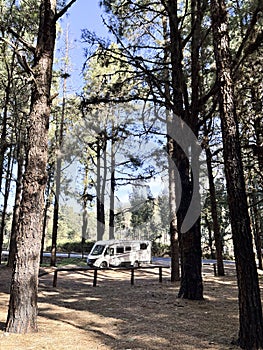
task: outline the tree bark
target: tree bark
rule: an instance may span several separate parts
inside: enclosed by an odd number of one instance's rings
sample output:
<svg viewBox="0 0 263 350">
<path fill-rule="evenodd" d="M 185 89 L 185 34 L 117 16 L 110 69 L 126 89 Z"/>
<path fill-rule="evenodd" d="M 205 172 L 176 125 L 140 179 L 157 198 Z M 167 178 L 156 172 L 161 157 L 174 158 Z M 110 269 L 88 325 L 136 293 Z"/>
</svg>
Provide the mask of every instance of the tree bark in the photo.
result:
<svg viewBox="0 0 263 350">
<path fill-rule="evenodd" d="M 5 88 L 5 96 L 3 105 L 4 105 L 1 123 L 1 132 L 0 153 L 0 188 L 2 188 L 2 183 L 4 168 L 4 164 L 5 154 L 7 150 L 10 146 L 7 141 L 8 127 L 8 107 L 11 96 L 11 92 L 12 80 L 14 68 L 15 53 L 13 53 L 11 61 L 11 65 L 9 70 L 8 73 L 8 79 L 7 84 Z M 6 65 L 7 67 L 7 62 Z"/>
<path fill-rule="evenodd" d="M 23 189 L 20 209 L 16 244 L 17 248 L 15 265 L 12 277 L 9 307 L 6 325 L 6 331 L 10 332 L 19 333 L 36 332 L 38 328 L 37 325 L 37 301 L 39 264 L 41 243 L 44 197 L 44 191 L 47 179 L 46 171 L 48 132 L 50 109 L 50 90 L 52 74 L 53 55 L 56 36 L 56 23 L 55 19 L 56 9 L 56 0 L 42 0 L 40 6 L 40 17 L 38 37 L 35 53 L 34 65 L 32 70 L 33 80 L 31 104 L 30 112 L 28 118 L 28 139 L 26 164 L 23 182 Z"/>
<path fill-rule="evenodd" d="M 177 227 L 176 208 L 176 177 L 175 160 L 173 159 L 174 153 L 174 139 L 170 136 L 172 133 L 172 128 L 171 111 L 167 106 L 166 108 L 167 141 L 168 165 L 169 187 L 169 216 L 170 224 L 169 229 L 170 239 L 171 261 L 171 282 L 174 282 L 180 280 L 179 249 L 179 236 Z M 164 55 L 164 61 L 167 67 L 164 69 L 165 83 L 165 99 L 168 106 L 171 99 L 169 79 L 169 72 L 168 65 L 170 61 L 169 48 L 169 40 L 168 25 L 166 17 L 163 16 L 162 20 L 164 37 L 165 42 Z"/>
<path fill-rule="evenodd" d="M 216 194 L 213 174 L 212 163 L 212 156 L 211 151 L 208 144 L 207 144 L 205 149 L 206 153 L 207 170 L 208 174 L 209 186 L 210 198 L 211 208 L 211 212 L 213 224 L 214 237 L 216 250 L 216 255 L 218 275 L 220 276 L 224 276 L 225 275 L 224 271 L 223 256 L 222 252 L 223 252 L 222 238 L 220 232 L 220 228 L 218 218 L 217 209 Z"/>
<path fill-rule="evenodd" d="M 263 347 L 263 328 L 262 311 L 258 278 L 256 265 L 253 250 L 252 239 L 246 194 L 242 163 L 237 121 L 231 72 L 231 59 L 229 47 L 228 26 L 227 13 L 225 4 L 223 0 L 211 0 L 211 9 L 212 25 L 214 41 L 214 51 L 216 60 L 219 91 L 219 101 L 223 143 L 225 169 L 228 197 L 231 224 L 236 264 L 239 298 L 239 334 L 238 343 L 242 349 L 257 349 Z"/>
<path fill-rule="evenodd" d="M 101 139 L 104 143 L 104 140 L 99 137 L 103 134 L 98 135 L 97 143 L 96 155 L 97 163 L 96 165 L 97 169 L 97 190 L 96 192 L 97 196 L 96 201 L 97 209 L 96 207 L 97 213 L 97 240 L 102 240 L 103 238 L 104 233 L 105 229 L 105 221 L 104 200 L 104 190 L 105 186 L 104 182 L 106 169 L 105 168 L 103 173 L 101 172 L 102 168 L 101 163 L 101 158 L 102 156 L 104 161 L 105 160 L 106 154 L 101 154 L 105 147 L 105 146 L 101 147 L 100 142 L 101 144 Z"/>
<path fill-rule="evenodd" d="M 259 116 L 254 122 L 254 126 L 256 138 L 256 145 L 257 149 L 256 154 L 257 152 L 258 163 L 261 174 L 262 174 L 263 168 L 263 122 L 261 118 Z"/>
<path fill-rule="evenodd" d="M 114 239 L 115 233 L 115 190 L 116 186 L 115 173 L 115 166 L 116 168 L 115 159 L 115 150 L 114 129 L 114 124 L 112 121 L 112 130 L 111 151 L 111 168 L 110 189 L 110 203 L 109 224 L 109 239 Z"/>
<path fill-rule="evenodd" d="M 180 280 L 180 269 L 179 260 L 180 256 L 179 247 L 179 236 L 177 224 L 176 207 L 176 177 L 175 160 L 173 159 L 174 153 L 174 140 L 169 136 L 169 132 L 168 130 L 167 142 L 168 162 L 169 189 L 169 198 L 170 220 L 170 224 L 169 231 L 170 235 L 171 253 L 171 282 L 174 282 Z M 167 128 L 169 131 L 169 126 Z M 166 122 L 169 123 L 169 121 Z"/>
<path fill-rule="evenodd" d="M 41 243 L 40 261 L 40 265 L 43 263 L 44 259 L 44 250 L 46 234 L 49 220 L 49 216 L 48 213 L 51 203 L 51 198 L 53 197 L 51 193 L 52 192 L 51 185 L 52 187 L 52 182 L 51 177 L 54 175 L 52 174 L 51 176 L 52 171 L 53 170 L 49 170 L 50 174 L 49 172 L 48 177 L 46 189 L 46 199 L 44 207 L 43 220 L 42 234 Z"/>
<path fill-rule="evenodd" d="M 24 155 L 24 151 L 21 150 L 22 146 L 17 145 L 17 170 L 16 189 L 15 200 L 13 212 L 12 224 L 10 237 L 9 248 L 8 262 L 7 265 L 8 267 L 12 267 L 14 266 L 16 251 L 16 237 L 18 225 L 19 217 L 20 204 L 21 200 L 22 187 L 23 171 Z"/>
<path fill-rule="evenodd" d="M 187 214 L 193 193 L 193 185 L 191 178 L 189 162 L 189 158 L 176 139 L 174 139 L 174 150 L 173 159 L 175 159 L 176 166 L 180 177 L 182 193 L 180 205 L 177 208 L 177 228 L 180 241 L 181 263 L 181 284 L 178 296 L 183 298 L 197 300 L 203 299 L 203 289 L 201 269 L 201 237 L 199 219 L 188 231 L 182 230 L 182 225 Z M 174 117 L 172 122 L 175 129 L 177 116 L 192 129 L 195 134 L 198 120 L 198 115 L 194 116 L 191 121 L 190 115 L 191 113 L 189 106 L 187 87 L 185 81 L 182 64 L 183 53 L 182 40 L 179 28 L 179 19 L 177 13 L 177 1 L 168 0 L 165 4 L 168 14 L 170 30 L 170 42 L 172 73 L 172 96 Z M 185 135 L 184 142 L 188 143 L 187 135 Z"/>
<path fill-rule="evenodd" d="M 208 245 L 210 253 L 210 259 L 214 259 L 215 257 L 213 246 L 212 227 L 211 229 L 211 225 L 212 226 L 210 221 L 206 213 L 204 216 L 205 223 L 208 230 Z"/>
<path fill-rule="evenodd" d="M 54 205 L 53 218 L 52 241 L 50 266 L 56 266 L 57 241 L 58 231 L 59 217 L 60 201 L 61 183 L 62 165 L 62 161 L 61 150 L 63 146 L 64 136 L 64 125 L 66 110 L 66 99 L 67 83 L 67 79 L 68 75 L 67 74 L 69 57 L 68 56 L 69 47 L 68 38 L 68 32 L 66 33 L 65 48 L 66 51 L 65 56 L 65 60 L 63 72 L 64 72 L 62 94 L 63 94 L 62 101 L 61 119 L 58 122 L 56 133 L 56 149 L 57 153 L 56 156 L 55 183 L 55 194 Z"/>
<path fill-rule="evenodd" d="M 251 197 L 251 215 L 253 219 L 253 226 L 254 230 L 253 231 L 254 235 L 254 239 L 258 264 L 258 268 L 262 270 L 263 269 L 262 258 L 262 251 L 261 234 L 260 219 L 261 221 L 260 213 L 258 209 L 258 202 L 257 204 L 258 199 L 255 192 L 253 191 L 252 190 Z"/>
<path fill-rule="evenodd" d="M 8 156 L 7 166 L 6 173 L 5 185 L 4 192 L 4 198 L 1 218 L 0 233 L 0 265 L 1 263 L 1 258 L 2 254 L 3 242 L 6 225 L 7 210 L 8 204 L 8 200 L 10 192 L 10 187 L 13 170 L 14 161 L 13 148 L 15 147 L 10 147 L 10 152 Z"/>
</svg>

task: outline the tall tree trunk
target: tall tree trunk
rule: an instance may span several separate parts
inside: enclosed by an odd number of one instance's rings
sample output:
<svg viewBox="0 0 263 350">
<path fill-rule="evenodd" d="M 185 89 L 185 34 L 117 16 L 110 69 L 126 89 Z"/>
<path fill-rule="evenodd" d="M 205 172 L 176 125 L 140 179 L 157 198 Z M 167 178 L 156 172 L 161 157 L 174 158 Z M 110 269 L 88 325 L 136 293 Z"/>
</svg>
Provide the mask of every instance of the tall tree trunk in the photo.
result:
<svg viewBox="0 0 263 350">
<path fill-rule="evenodd" d="M 8 72 L 8 79 L 7 84 L 5 88 L 5 95 L 3 112 L 3 116 L 1 122 L 1 133 L 0 152 L 0 190 L 2 187 L 2 181 L 3 177 L 4 165 L 5 153 L 9 146 L 7 141 L 8 119 L 8 107 L 10 100 L 11 93 L 12 79 L 14 67 L 15 53 L 13 53 L 11 61 L 11 65 L 9 70 L 7 62 L 6 65 Z"/>
<path fill-rule="evenodd" d="M 251 196 L 251 216 L 253 219 L 253 226 L 254 230 L 253 231 L 254 235 L 254 239 L 257 257 L 258 263 L 258 268 L 262 270 L 263 269 L 262 258 L 262 251 L 261 234 L 260 221 L 261 219 L 260 214 L 258 209 L 258 205 L 257 201 L 258 201 L 256 194 L 253 190 Z"/>
<path fill-rule="evenodd" d="M 65 57 L 62 78 L 63 76 L 62 100 L 62 104 L 61 117 L 58 123 L 57 128 L 57 138 L 56 142 L 57 142 L 56 146 L 57 154 L 57 162 L 55 172 L 55 196 L 54 200 L 53 223 L 52 234 L 51 253 L 50 266 L 56 266 L 57 241 L 58 231 L 59 218 L 60 200 L 61 184 L 62 164 L 62 160 L 61 151 L 63 146 L 64 134 L 64 124 L 66 109 L 66 100 L 67 82 L 67 78 L 69 77 L 68 73 L 69 51 L 68 29 L 67 27 L 65 42 Z"/>
<path fill-rule="evenodd" d="M 34 80 L 32 88 L 32 95 L 30 112 L 28 118 L 28 139 L 26 165 L 23 183 L 23 189 L 19 217 L 17 236 L 17 248 L 15 265 L 12 277 L 9 307 L 6 325 L 7 332 L 22 333 L 33 332 L 37 331 L 37 303 L 38 277 L 43 215 L 44 193 L 46 182 L 47 147 L 49 118 L 50 112 L 50 90 L 52 74 L 52 68 L 54 48 L 56 35 L 56 23 L 55 19 L 56 7 L 56 1 L 52 1 L 42 0 L 40 6 L 40 17 L 38 37 L 35 53 L 35 58 L 33 70 Z"/>
<path fill-rule="evenodd" d="M 169 228 L 170 239 L 171 261 L 171 282 L 174 282 L 180 280 L 179 249 L 179 238 L 177 226 L 176 209 L 176 179 L 177 181 L 174 156 L 174 139 L 169 135 L 172 135 L 172 128 L 171 111 L 168 107 L 169 101 L 171 101 L 168 64 L 170 60 L 169 53 L 169 40 L 168 25 L 166 17 L 163 17 L 162 19 L 165 44 L 164 53 L 164 61 L 167 65 L 164 71 L 165 81 L 165 97 L 167 105 L 166 108 L 167 141 L 168 165 L 169 187 L 169 217 L 170 221 Z"/>
<path fill-rule="evenodd" d="M 49 220 L 48 212 L 51 204 L 53 195 L 50 193 L 52 193 L 52 189 L 49 188 L 52 187 L 51 178 L 52 176 L 49 172 L 48 177 L 46 189 L 46 200 L 44 209 L 43 220 L 42 234 L 41 243 L 40 261 L 40 265 L 43 263 L 44 259 L 44 250 L 46 234 Z M 52 170 L 49 171 L 52 172 Z"/>
<path fill-rule="evenodd" d="M 170 219 L 170 224 L 169 228 L 171 248 L 171 282 L 174 282 L 180 280 L 179 249 L 179 235 L 177 226 L 176 205 L 176 182 L 178 179 L 176 175 L 175 163 L 174 154 L 174 141 L 169 135 L 169 131 L 168 131 L 167 142 L 167 149 L 169 157 L 168 158 L 168 165 L 169 187 L 169 197 Z M 171 123 L 167 120 L 168 125 Z M 166 127 L 169 130 L 169 126 Z"/>
<path fill-rule="evenodd" d="M 51 251 L 50 266 L 56 266 L 56 259 L 57 243 L 58 227 L 59 207 L 59 200 L 60 184 L 60 180 L 56 180 L 56 189 L 54 197 L 54 201 L 53 218 L 52 238 L 51 245 Z M 58 168 L 61 167 L 60 161 L 57 161 L 57 177 L 61 175 L 59 174 L 58 176 Z"/>
<path fill-rule="evenodd" d="M 105 231 L 105 193 L 106 189 L 107 173 L 107 155 L 106 151 L 107 147 L 107 141 L 106 134 L 105 132 L 103 143 L 103 150 L 102 154 L 103 162 L 103 172 L 101 182 L 101 192 L 100 203 L 101 207 L 100 212 L 100 216 L 102 232 L 102 238 L 103 238 Z"/>
<path fill-rule="evenodd" d="M 82 198 L 83 202 L 83 206 L 82 225 L 82 241 L 85 242 L 88 237 L 88 210 L 87 208 L 89 199 L 88 190 L 89 179 L 88 176 L 89 172 L 88 165 L 86 162 L 85 169 L 84 184 L 84 188 Z"/>
<path fill-rule="evenodd" d="M 221 236 L 219 223 L 217 211 L 216 192 L 215 188 L 213 172 L 212 165 L 212 154 L 208 143 L 206 146 L 205 144 L 206 157 L 207 169 L 209 184 L 210 200 L 211 208 L 211 212 L 213 224 L 214 237 L 216 250 L 216 255 L 218 275 L 220 276 L 224 276 L 225 275 L 224 271 L 223 254 L 223 249 L 222 238 Z"/>
<path fill-rule="evenodd" d="M 103 238 L 105 226 L 104 206 L 103 197 L 103 181 L 102 177 L 104 177 L 104 176 L 101 171 L 102 167 L 101 166 L 101 154 L 102 148 L 100 144 L 101 140 L 98 136 L 97 143 L 97 147 L 96 151 L 97 163 L 96 165 L 97 169 L 97 189 L 96 194 L 97 196 L 96 201 L 97 209 L 96 207 L 97 213 L 97 240 L 102 240 Z M 105 153 L 103 156 L 105 157 Z"/>
<path fill-rule="evenodd" d="M 262 176 L 263 166 L 263 123 L 262 118 L 258 117 L 254 122 L 255 133 L 256 139 L 256 145 L 257 149 L 256 151 L 258 160 L 259 168 Z"/>
<path fill-rule="evenodd" d="M 217 73 L 219 88 L 219 100 L 223 142 L 225 170 L 227 186 L 229 207 L 236 264 L 239 298 L 239 323 L 240 323 L 238 344 L 245 349 L 257 349 L 263 347 L 263 328 L 262 311 L 258 278 L 257 271 L 253 249 L 251 232 L 242 163 L 234 96 L 231 73 L 231 59 L 229 47 L 228 24 L 226 7 L 223 0 L 211 0 L 211 12 L 214 42 L 214 47 L 217 69 Z"/>
<path fill-rule="evenodd" d="M 170 39 L 172 74 L 172 94 L 174 118 L 173 119 L 173 135 L 177 133 L 176 127 L 181 128 L 180 143 L 178 137 L 174 137 L 174 157 L 180 177 L 182 194 L 180 204 L 177 210 L 177 227 L 180 240 L 181 262 L 181 284 L 178 296 L 184 298 L 198 300 L 203 299 L 203 289 L 201 269 L 201 240 L 200 225 L 198 221 L 186 230 L 183 225 L 189 209 L 194 190 L 190 172 L 189 159 L 186 150 L 189 147 L 183 147 L 183 143 L 191 142 L 187 134 L 184 129 L 187 129 L 185 123 L 189 123 L 195 134 L 195 124 L 198 120 L 196 115 L 191 122 L 187 88 L 184 79 L 182 63 L 183 54 L 182 53 L 182 43 L 181 34 L 179 28 L 179 19 L 177 13 L 177 1 L 171 0 L 167 0 L 167 7 L 170 30 Z M 195 152 L 193 144 L 190 151 Z M 178 123 L 178 117 L 183 121 Z M 196 208 L 198 212 L 200 208 Z"/>
<path fill-rule="evenodd" d="M 52 238 L 51 249 L 51 253 L 50 266 L 56 266 L 56 262 L 57 242 L 58 229 L 59 213 L 59 201 L 61 189 L 61 175 L 62 161 L 60 153 L 57 157 L 57 161 L 55 173 L 55 193 L 54 200 L 53 219 Z M 60 125 L 61 131 L 62 133 L 63 127 L 64 118 L 62 116 L 62 120 Z M 63 138 L 60 134 L 60 137 L 59 144 L 62 145 L 62 138 Z"/>
<path fill-rule="evenodd" d="M 10 193 L 10 187 L 13 169 L 14 162 L 13 151 L 13 147 L 11 147 L 9 152 L 7 166 L 5 184 L 4 195 L 4 199 L 2 213 L 1 218 L 0 237 L 0 263 L 1 265 L 1 260 L 3 244 L 4 235 L 6 224 L 7 211 L 9 195 Z"/>
<path fill-rule="evenodd" d="M 204 221 L 205 219 L 206 226 L 208 230 L 208 245 L 210 252 L 210 259 L 214 259 L 215 256 L 213 246 L 213 244 L 212 230 L 211 226 L 212 226 L 210 220 L 208 218 L 207 214 L 204 215 Z"/>
<path fill-rule="evenodd" d="M 27 134 L 25 128 L 25 122 L 24 118 L 17 119 L 15 126 L 16 131 L 17 129 L 16 142 L 16 147 L 15 151 L 16 153 L 15 157 L 17 161 L 16 191 L 15 196 L 13 212 L 10 239 L 9 245 L 8 266 L 13 268 L 14 264 L 16 251 L 16 236 L 18 228 L 20 206 L 22 190 L 22 185 L 24 168 L 25 156 L 25 147 L 27 140 Z"/>
<path fill-rule="evenodd" d="M 24 157 L 24 153 L 23 149 L 24 149 L 20 143 L 18 143 L 17 148 L 17 169 L 16 188 L 15 199 L 13 213 L 11 232 L 10 236 L 9 249 L 9 253 L 7 266 L 12 267 L 14 266 L 16 251 L 16 237 L 18 226 L 19 218 L 19 214 L 21 198 L 22 189 L 23 171 Z"/>
<path fill-rule="evenodd" d="M 48 132 L 51 100 L 50 95 L 53 59 L 56 36 L 56 22 L 76 0 L 72 0 L 56 15 L 56 0 L 41 0 L 39 14 L 39 25 L 37 43 L 34 52 L 34 64 L 32 69 L 29 68 L 33 79 L 30 112 L 28 118 L 28 138 L 25 169 L 16 240 L 16 258 L 11 282 L 9 306 L 6 324 L 6 331 L 10 332 L 19 333 L 36 332 L 38 328 L 37 325 L 37 304 L 38 278 L 43 219 L 44 193 L 47 179 L 46 168 L 48 156 Z"/>
<path fill-rule="evenodd" d="M 116 185 L 115 176 L 115 149 L 114 130 L 114 125 L 112 125 L 112 130 L 113 130 L 112 134 L 111 149 L 111 170 L 110 175 L 111 173 L 110 186 L 110 205 L 109 224 L 109 239 L 114 239 L 114 234 L 115 234 L 114 230 L 115 226 L 115 189 Z"/>
<path fill-rule="evenodd" d="M 82 224 L 82 237 L 81 242 L 82 258 L 84 258 L 85 248 L 85 244 L 86 240 L 88 237 L 88 215 L 87 204 L 87 200 L 85 200 L 83 204 Z"/>
</svg>

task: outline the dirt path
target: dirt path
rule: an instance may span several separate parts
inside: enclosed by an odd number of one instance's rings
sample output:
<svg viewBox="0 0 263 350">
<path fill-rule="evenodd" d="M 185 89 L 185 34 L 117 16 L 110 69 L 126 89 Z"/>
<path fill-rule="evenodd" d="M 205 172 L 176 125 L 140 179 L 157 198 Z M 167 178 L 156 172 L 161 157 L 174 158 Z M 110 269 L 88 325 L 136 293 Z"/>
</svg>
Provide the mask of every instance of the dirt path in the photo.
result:
<svg viewBox="0 0 263 350">
<path fill-rule="evenodd" d="M 7 313 L 10 270 L 4 267 L 0 268 L 0 325 L 2 330 L 0 334 L 0 349 L 11 350 L 15 349 L 82 350 L 127 350 L 131 349 L 135 350 L 186 350 L 211 349 L 218 350 L 239 349 L 230 343 L 237 335 L 238 325 L 237 289 L 233 265 L 226 268 L 227 275 L 223 277 L 214 277 L 212 267 L 206 265 L 203 270 L 205 301 L 191 301 L 176 298 L 180 283 L 173 284 L 169 283 L 169 269 L 163 271 L 163 283 L 158 283 L 158 270 L 143 272 L 136 271 L 134 287 L 130 283 L 130 273 L 126 271 L 99 271 L 97 288 L 92 286 L 93 276 L 90 272 L 73 273 L 65 272 L 59 274 L 57 288 L 52 287 L 53 274 L 45 275 L 40 278 L 39 296 L 39 332 L 35 334 L 22 335 L 7 334 L 3 331 Z"/>
</svg>

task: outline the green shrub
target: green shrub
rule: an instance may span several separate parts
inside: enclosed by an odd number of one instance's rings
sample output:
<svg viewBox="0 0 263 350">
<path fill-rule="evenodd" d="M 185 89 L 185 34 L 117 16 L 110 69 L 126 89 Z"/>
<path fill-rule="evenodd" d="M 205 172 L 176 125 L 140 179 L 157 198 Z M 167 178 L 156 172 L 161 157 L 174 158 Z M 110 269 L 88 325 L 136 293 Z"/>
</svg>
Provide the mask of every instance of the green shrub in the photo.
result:
<svg viewBox="0 0 263 350">
<path fill-rule="evenodd" d="M 152 255 L 155 256 L 161 257 L 165 255 L 171 255 L 170 251 L 170 247 L 171 246 L 160 243 L 155 242 L 157 241 L 153 241 L 152 246 Z"/>
<path fill-rule="evenodd" d="M 63 244 L 58 244 L 57 247 L 57 252 L 68 252 L 66 253 L 73 252 L 80 253 L 82 252 L 89 253 L 94 244 L 94 242 L 90 241 L 88 242 L 83 243 L 81 242 L 67 242 Z M 46 251 L 51 251 L 51 247 L 49 246 L 50 247 L 46 247 Z"/>
</svg>

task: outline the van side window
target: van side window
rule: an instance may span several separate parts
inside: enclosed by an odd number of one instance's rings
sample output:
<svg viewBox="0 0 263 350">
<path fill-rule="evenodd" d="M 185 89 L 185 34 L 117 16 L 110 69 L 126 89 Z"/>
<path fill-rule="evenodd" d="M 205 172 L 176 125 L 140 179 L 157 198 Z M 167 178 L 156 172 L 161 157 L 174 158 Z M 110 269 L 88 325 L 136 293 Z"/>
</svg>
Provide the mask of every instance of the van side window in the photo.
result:
<svg viewBox="0 0 263 350">
<path fill-rule="evenodd" d="M 117 247 L 116 250 L 117 253 L 124 253 L 124 247 Z"/>
<path fill-rule="evenodd" d="M 147 244 L 145 243 L 141 243 L 140 246 L 140 250 L 146 250 L 147 248 Z"/>
<path fill-rule="evenodd" d="M 125 249 L 125 251 L 131 251 L 131 246 L 126 246 Z"/>
</svg>

